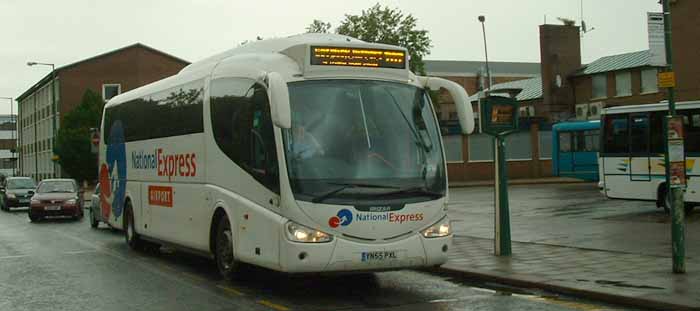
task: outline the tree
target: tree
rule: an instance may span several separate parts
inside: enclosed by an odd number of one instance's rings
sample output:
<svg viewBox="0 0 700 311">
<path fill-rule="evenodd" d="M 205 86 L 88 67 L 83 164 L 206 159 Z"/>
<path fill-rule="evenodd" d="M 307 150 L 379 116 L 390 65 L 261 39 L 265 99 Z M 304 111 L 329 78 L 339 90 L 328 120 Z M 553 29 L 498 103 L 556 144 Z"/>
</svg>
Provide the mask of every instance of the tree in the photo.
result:
<svg viewBox="0 0 700 311">
<path fill-rule="evenodd" d="M 328 33 L 328 31 L 331 27 L 331 24 L 329 23 L 324 22 L 320 20 L 314 19 L 314 20 L 306 29 L 307 33 Z"/>
<path fill-rule="evenodd" d="M 430 53 L 431 43 L 427 30 L 421 30 L 417 29 L 417 19 L 410 14 L 406 15 L 397 9 L 391 9 L 388 7 L 381 7 L 378 3 L 367 10 L 363 10 L 361 15 L 356 15 L 346 14 L 344 19 L 336 30 L 336 33 L 353 37 L 365 41 L 401 46 L 406 48 L 410 56 L 410 69 L 414 72 L 421 75 L 425 75 L 423 57 Z"/>
<path fill-rule="evenodd" d="M 99 127 L 102 113 L 102 109 L 104 104 L 100 95 L 91 90 L 87 90 L 84 94 L 80 104 L 74 109 L 66 114 L 62 119 L 61 126 L 58 130 L 54 152 L 58 157 L 58 162 L 70 177 L 74 178 L 80 182 L 85 181 L 94 181 L 97 177 L 97 155 L 91 152 L 91 129 Z"/>
</svg>

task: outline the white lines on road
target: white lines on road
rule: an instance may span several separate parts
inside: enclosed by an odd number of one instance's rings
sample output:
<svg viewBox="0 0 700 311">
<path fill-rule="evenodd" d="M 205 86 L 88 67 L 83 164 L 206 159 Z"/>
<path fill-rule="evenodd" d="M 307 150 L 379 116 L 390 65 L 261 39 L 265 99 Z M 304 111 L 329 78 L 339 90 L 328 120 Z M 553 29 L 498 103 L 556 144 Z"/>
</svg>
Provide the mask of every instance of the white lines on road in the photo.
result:
<svg viewBox="0 0 700 311">
<path fill-rule="evenodd" d="M 29 255 L 12 255 L 10 256 L 4 256 L 0 257 L 0 260 L 8 259 L 12 259 L 21 258 L 29 257 Z"/>
</svg>

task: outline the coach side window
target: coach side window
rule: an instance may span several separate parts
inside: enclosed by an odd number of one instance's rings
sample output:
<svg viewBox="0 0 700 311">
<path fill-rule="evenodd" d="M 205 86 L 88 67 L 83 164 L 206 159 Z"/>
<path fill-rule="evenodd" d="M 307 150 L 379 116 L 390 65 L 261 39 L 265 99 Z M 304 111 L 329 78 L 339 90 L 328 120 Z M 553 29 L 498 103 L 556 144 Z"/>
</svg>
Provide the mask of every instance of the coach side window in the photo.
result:
<svg viewBox="0 0 700 311">
<path fill-rule="evenodd" d="M 213 135 L 220 150 L 239 166 L 265 186 L 274 192 L 279 193 L 279 181 L 277 159 L 273 128 L 270 113 L 270 105 L 266 90 L 262 85 L 250 79 L 234 78 L 223 78 L 211 81 L 211 114 Z"/>
</svg>

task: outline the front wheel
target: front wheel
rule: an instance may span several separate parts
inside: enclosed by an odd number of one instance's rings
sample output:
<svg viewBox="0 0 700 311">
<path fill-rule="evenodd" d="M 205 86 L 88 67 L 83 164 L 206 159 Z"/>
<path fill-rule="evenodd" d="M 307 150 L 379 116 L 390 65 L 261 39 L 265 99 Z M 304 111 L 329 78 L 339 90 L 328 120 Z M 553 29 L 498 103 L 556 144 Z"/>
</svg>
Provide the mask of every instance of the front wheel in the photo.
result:
<svg viewBox="0 0 700 311">
<path fill-rule="evenodd" d="M 31 222 L 35 223 L 40 221 L 41 219 L 41 217 L 36 215 L 35 214 L 31 212 L 31 209 L 28 213 L 28 214 L 30 221 Z"/>
<path fill-rule="evenodd" d="M 232 280 L 238 268 L 239 264 L 236 262 L 233 251 L 233 238 L 230 223 L 227 216 L 225 215 L 219 219 L 217 227 L 217 232 L 215 246 L 215 257 L 218 269 L 221 275 L 227 280 Z"/>
</svg>

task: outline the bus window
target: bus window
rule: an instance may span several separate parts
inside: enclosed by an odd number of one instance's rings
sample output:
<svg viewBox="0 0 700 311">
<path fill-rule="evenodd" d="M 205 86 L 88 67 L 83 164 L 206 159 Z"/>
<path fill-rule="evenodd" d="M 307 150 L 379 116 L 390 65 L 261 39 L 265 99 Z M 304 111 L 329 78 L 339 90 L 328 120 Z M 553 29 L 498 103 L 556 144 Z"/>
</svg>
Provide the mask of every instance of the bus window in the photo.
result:
<svg viewBox="0 0 700 311">
<path fill-rule="evenodd" d="M 630 116 L 630 152 L 633 154 L 647 154 L 649 145 L 649 116 L 646 114 L 634 114 Z"/>
<path fill-rule="evenodd" d="M 559 146 L 560 152 L 571 152 L 572 150 L 571 133 L 569 132 L 563 132 L 559 133 Z"/>
<path fill-rule="evenodd" d="M 660 154 L 664 153 L 664 141 L 663 128 L 664 120 L 666 113 L 665 111 L 656 111 L 650 113 L 650 124 L 649 128 L 654 130 L 650 130 L 650 152 L 653 154 Z"/>
<path fill-rule="evenodd" d="M 252 80 L 235 78 L 224 78 L 211 81 L 211 114 L 213 135 L 218 146 L 231 160 L 270 190 L 279 193 L 279 180 L 277 172 L 277 160 L 273 130 L 270 114 L 269 100 L 264 87 Z"/>
<path fill-rule="evenodd" d="M 628 142 L 629 138 L 628 133 L 628 114 L 616 114 L 614 115 L 609 115 L 605 117 L 604 132 L 604 152 L 610 154 L 628 154 Z"/>
<path fill-rule="evenodd" d="M 678 113 L 684 116 L 685 143 L 686 152 L 691 153 L 700 153 L 700 109 L 695 109 L 691 110 L 682 110 Z"/>
</svg>

